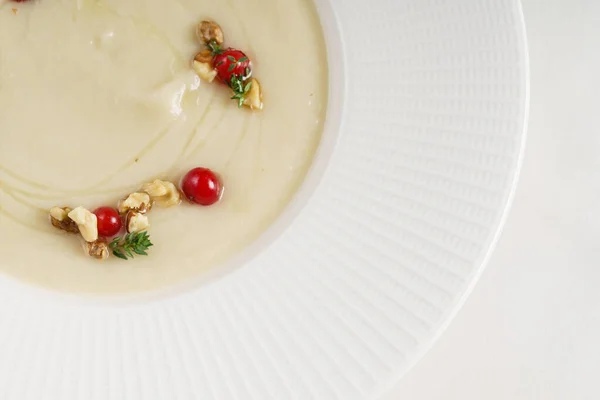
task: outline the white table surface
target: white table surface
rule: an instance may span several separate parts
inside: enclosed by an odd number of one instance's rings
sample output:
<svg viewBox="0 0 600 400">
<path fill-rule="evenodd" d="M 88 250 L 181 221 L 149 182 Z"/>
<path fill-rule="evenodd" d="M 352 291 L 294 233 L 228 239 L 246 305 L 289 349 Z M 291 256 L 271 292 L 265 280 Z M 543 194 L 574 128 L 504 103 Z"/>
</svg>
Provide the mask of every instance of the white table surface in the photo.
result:
<svg viewBox="0 0 600 400">
<path fill-rule="evenodd" d="M 441 338 L 421 361 L 384 399 L 433 400 L 557 400 L 600 400 L 600 0 L 523 0 L 529 40 L 531 69 L 531 105 L 527 148 L 517 194 L 503 234 L 487 268 L 464 307 Z"/>
</svg>

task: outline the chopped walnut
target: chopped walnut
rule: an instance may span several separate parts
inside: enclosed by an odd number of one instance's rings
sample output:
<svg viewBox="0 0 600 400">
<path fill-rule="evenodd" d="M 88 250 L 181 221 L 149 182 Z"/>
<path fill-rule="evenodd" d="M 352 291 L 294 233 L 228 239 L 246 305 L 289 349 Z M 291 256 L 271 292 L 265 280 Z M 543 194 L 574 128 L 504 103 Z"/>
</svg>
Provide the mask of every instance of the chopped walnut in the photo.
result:
<svg viewBox="0 0 600 400">
<path fill-rule="evenodd" d="M 50 216 L 60 222 L 61 222 L 68 218 L 68 213 L 73 210 L 72 209 L 68 207 L 54 207 L 50 209 Z"/>
<path fill-rule="evenodd" d="M 139 232 L 149 229 L 149 220 L 147 216 L 143 214 L 134 211 L 130 211 L 127 215 L 126 220 L 126 228 L 128 233 L 132 233 Z"/>
<path fill-rule="evenodd" d="M 159 180 L 158 179 L 143 185 L 142 190 L 148 194 L 151 198 L 154 201 L 162 207 L 170 207 L 178 205 L 181 203 L 181 195 L 177 187 L 172 182 Z"/>
<path fill-rule="evenodd" d="M 206 21 L 201 22 L 197 27 L 196 31 L 196 35 L 199 41 L 208 44 L 213 41 L 220 46 L 224 41 L 224 36 L 222 31 L 219 25 L 212 21 Z"/>
<path fill-rule="evenodd" d="M 79 233 L 79 229 L 77 225 L 68 215 L 72 210 L 71 208 L 67 207 L 52 207 L 49 212 L 50 216 L 50 220 L 53 226 L 66 232 L 73 233 Z"/>
<path fill-rule="evenodd" d="M 208 82 L 212 82 L 217 75 L 217 70 L 213 69 L 211 64 L 207 63 L 201 62 L 194 60 L 193 63 L 193 68 L 197 75 L 203 80 Z"/>
<path fill-rule="evenodd" d="M 212 53 L 209 49 L 205 49 L 196 54 L 194 60 L 199 62 L 201 63 L 212 64 L 213 62 L 213 57 Z"/>
<path fill-rule="evenodd" d="M 245 96 L 243 103 L 243 105 L 248 107 L 253 110 L 262 110 L 263 106 L 262 97 L 262 92 L 261 87 L 259 82 L 256 78 L 252 78 L 250 82 L 251 82 L 251 87 L 249 91 Z"/>
<path fill-rule="evenodd" d="M 102 239 L 100 239 L 93 242 L 84 242 L 84 248 L 85 252 L 90 256 L 98 260 L 104 260 L 108 258 L 110 254 L 108 245 L 106 241 Z"/>
<path fill-rule="evenodd" d="M 94 242 L 98 239 L 97 218 L 93 213 L 86 209 L 82 207 L 78 207 L 68 213 L 68 217 L 76 223 L 83 238 L 87 242 Z"/>
<path fill-rule="evenodd" d="M 153 204 L 150 196 L 148 193 L 140 192 L 135 192 L 122 199 L 119 203 L 118 210 L 121 215 L 125 215 L 132 210 L 142 214 L 144 214 L 151 210 Z"/>
</svg>

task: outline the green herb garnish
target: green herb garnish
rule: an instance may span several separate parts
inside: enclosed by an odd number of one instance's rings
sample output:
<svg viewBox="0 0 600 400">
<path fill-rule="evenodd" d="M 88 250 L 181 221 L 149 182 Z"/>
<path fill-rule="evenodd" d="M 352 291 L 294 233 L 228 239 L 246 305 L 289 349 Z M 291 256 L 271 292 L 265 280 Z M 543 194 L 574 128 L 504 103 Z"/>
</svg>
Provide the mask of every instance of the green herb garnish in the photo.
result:
<svg viewBox="0 0 600 400">
<path fill-rule="evenodd" d="M 234 95 L 230 98 L 238 101 L 238 106 L 240 109 L 243 105 L 246 96 L 252 88 L 252 80 L 244 85 L 245 80 L 247 77 L 240 77 L 234 74 L 231 78 L 229 85 L 233 91 Z"/>
<path fill-rule="evenodd" d="M 237 60 L 232 56 L 227 56 L 228 59 L 231 63 L 228 68 L 228 72 L 231 72 L 237 67 L 241 64 L 246 61 L 248 61 L 248 57 L 244 56 Z M 246 68 L 246 71 L 244 79 L 246 79 L 250 73 L 248 68 Z"/>
<path fill-rule="evenodd" d="M 221 47 L 215 40 L 211 40 L 207 45 L 208 48 L 211 52 L 213 57 L 217 55 L 222 53 L 223 51 Z"/>
<path fill-rule="evenodd" d="M 133 258 L 137 255 L 142 255 L 146 256 L 148 255 L 146 251 L 153 245 L 147 232 L 143 231 L 144 232 L 136 232 L 128 234 L 124 237 L 117 237 L 113 239 L 109 246 L 114 256 L 126 260 Z"/>
</svg>

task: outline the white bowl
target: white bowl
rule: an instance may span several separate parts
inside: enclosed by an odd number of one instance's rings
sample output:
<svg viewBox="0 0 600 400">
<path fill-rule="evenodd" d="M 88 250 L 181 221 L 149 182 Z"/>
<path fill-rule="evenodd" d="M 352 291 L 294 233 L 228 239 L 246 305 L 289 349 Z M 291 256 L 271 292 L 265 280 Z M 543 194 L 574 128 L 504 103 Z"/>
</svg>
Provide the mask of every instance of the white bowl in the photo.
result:
<svg viewBox="0 0 600 400">
<path fill-rule="evenodd" d="M 374 397 L 390 386 L 432 345 L 464 300 L 478 278 L 498 236 L 514 190 L 524 143 L 528 98 L 528 64 L 523 18 L 518 0 L 316 0 L 328 41 L 331 74 L 331 100 L 325 137 L 315 164 L 295 201 L 269 231 L 239 257 L 210 276 L 209 281 L 150 298 L 90 302 L 33 289 L 4 277 L 0 280 L 0 399 L 27 399 L 358 399 Z"/>
</svg>

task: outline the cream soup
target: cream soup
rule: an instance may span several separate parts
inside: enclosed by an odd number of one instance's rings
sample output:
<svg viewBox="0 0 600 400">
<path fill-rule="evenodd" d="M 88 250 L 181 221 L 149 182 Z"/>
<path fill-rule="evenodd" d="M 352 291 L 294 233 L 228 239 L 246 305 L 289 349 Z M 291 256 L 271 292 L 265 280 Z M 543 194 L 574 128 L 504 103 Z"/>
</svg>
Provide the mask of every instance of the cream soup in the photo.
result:
<svg viewBox="0 0 600 400">
<path fill-rule="evenodd" d="M 39 0 L 23 2 L 0 1 L 0 271 L 54 289 L 75 292 L 111 293 L 157 289 L 181 282 L 219 264 L 252 242 L 282 211 L 304 178 L 320 139 L 327 103 L 327 68 L 324 42 L 318 18 L 311 0 L 126 0 Z M 154 208 L 149 216 L 152 247 L 147 256 L 125 261 L 112 257 L 101 263 L 83 254 L 79 239 L 53 228 L 48 221 L 48 209 L 53 206 L 115 207 L 118 200 L 151 179 L 162 178 L 177 182 L 191 167 L 208 167 L 220 175 L 225 189 L 221 201 L 209 208 L 188 204 L 166 209 Z M 253 75 L 260 80 L 265 108 L 259 112 L 237 107 L 225 85 L 202 81 L 192 70 L 191 61 L 202 47 L 195 35 L 195 27 L 207 17 L 221 24 L 228 45 L 244 51 L 253 61 Z"/>
</svg>

